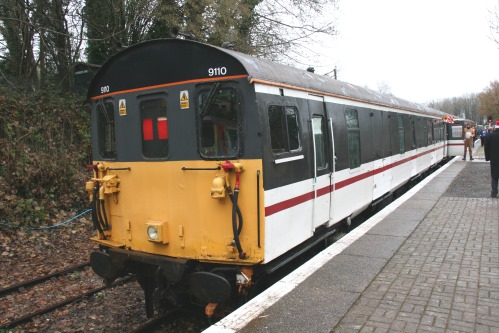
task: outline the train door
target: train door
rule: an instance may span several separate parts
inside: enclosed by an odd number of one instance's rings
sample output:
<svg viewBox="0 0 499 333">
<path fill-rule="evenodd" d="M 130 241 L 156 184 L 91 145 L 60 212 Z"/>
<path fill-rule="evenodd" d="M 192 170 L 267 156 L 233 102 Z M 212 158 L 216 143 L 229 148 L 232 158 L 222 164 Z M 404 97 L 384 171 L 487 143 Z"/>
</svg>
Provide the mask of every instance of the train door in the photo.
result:
<svg viewBox="0 0 499 333">
<path fill-rule="evenodd" d="M 371 112 L 372 137 L 373 147 L 373 196 L 373 201 L 381 197 L 390 190 L 391 176 L 391 171 L 388 166 L 392 163 L 391 158 L 390 147 L 391 137 L 389 113 L 376 110 Z"/>
<path fill-rule="evenodd" d="M 435 134 L 436 130 L 432 119 L 427 119 L 426 122 L 427 129 L 426 134 L 426 145 L 428 148 L 431 147 L 430 151 L 431 159 L 430 165 L 434 165 L 436 163 L 437 159 L 437 151 L 432 148 L 435 146 L 436 140 Z"/>
<path fill-rule="evenodd" d="M 417 160 L 418 152 L 417 140 L 416 131 L 416 125 L 415 118 L 411 116 L 410 121 L 411 145 L 412 149 L 411 150 L 411 177 L 415 177 L 418 173 L 418 158 Z"/>
<path fill-rule="evenodd" d="M 440 138 L 443 142 L 444 152 L 444 157 L 448 157 L 449 156 L 448 149 L 448 136 L 447 132 L 448 126 L 447 128 L 447 123 L 443 122 L 440 126 L 441 135 Z"/>
<path fill-rule="evenodd" d="M 312 181 L 313 210 L 312 225 L 312 230 L 325 223 L 329 222 L 331 177 L 331 163 L 327 154 L 329 145 L 328 134 L 328 123 L 325 114 L 325 110 L 323 97 L 320 97 L 320 100 L 315 101 L 309 100 L 310 120 L 310 126 L 312 146 L 312 166 L 313 170 Z"/>
</svg>

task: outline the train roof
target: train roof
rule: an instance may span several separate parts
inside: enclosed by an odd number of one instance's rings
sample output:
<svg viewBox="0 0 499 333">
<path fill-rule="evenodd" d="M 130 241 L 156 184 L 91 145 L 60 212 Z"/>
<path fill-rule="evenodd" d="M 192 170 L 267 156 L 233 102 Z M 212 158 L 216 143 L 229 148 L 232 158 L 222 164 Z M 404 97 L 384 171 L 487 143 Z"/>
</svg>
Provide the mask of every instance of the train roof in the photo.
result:
<svg viewBox="0 0 499 333">
<path fill-rule="evenodd" d="M 475 126 L 476 124 L 476 122 L 475 121 L 464 118 L 456 118 L 454 117 L 453 119 L 454 123 L 461 123 L 466 124 L 464 123 L 469 123 Z"/>
<path fill-rule="evenodd" d="M 345 82 L 289 66 L 258 58 L 235 51 L 190 40 L 174 39 L 159 39 L 136 44 L 114 55 L 106 62 L 95 76 L 90 84 L 88 92 L 88 99 L 100 98 L 104 95 L 133 90 L 143 90 L 155 87 L 173 85 L 182 82 L 200 82 L 217 80 L 219 77 L 209 77 L 207 68 L 219 68 L 223 67 L 227 69 L 226 77 L 247 77 L 251 83 L 261 82 L 278 86 L 294 88 L 320 94 L 351 100 L 365 102 L 376 105 L 389 107 L 442 117 L 448 114 L 441 111 L 389 95 L 381 93 Z"/>
</svg>

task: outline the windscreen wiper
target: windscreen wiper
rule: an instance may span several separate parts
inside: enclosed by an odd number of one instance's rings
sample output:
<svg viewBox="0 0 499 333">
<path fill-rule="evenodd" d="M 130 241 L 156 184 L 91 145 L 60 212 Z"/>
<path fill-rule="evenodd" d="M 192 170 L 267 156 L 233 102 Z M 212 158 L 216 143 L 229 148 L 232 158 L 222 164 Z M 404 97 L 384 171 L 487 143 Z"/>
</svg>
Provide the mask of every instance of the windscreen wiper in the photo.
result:
<svg viewBox="0 0 499 333">
<path fill-rule="evenodd" d="M 221 84 L 218 82 L 213 85 L 208 94 L 208 96 L 205 103 L 203 105 L 200 116 L 205 116 L 212 105 L 215 99 L 215 97 L 216 91 L 217 91 Z"/>
</svg>

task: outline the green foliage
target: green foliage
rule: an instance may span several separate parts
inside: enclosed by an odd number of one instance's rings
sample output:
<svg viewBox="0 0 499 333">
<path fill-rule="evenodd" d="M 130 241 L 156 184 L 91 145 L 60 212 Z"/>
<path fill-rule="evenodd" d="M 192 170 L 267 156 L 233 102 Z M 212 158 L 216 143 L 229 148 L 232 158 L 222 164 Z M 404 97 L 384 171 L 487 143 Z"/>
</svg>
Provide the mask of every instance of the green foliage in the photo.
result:
<svg viewBox="0 0 499 333">
<path fill-rule="evenodd" d="M 82 211 L 87 204 L 83 186 L 88 176 L 85 166 L 91 163 L 89 113 L 81 101 L 71 95 L 14 94 L 0 88 L 0 215 L 2 221 L 23 225 L 37 225 L 55 222 L 53 218 L 61 210 Z"/>
</svg>

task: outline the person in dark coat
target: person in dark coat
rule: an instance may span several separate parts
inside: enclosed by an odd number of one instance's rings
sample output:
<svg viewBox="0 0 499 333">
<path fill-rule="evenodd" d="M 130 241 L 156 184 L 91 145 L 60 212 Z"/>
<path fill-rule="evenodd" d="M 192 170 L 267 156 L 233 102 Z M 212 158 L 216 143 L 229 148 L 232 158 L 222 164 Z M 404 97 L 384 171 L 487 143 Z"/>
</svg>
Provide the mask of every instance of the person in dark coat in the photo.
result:
<svg viewBox="0 0 499 333">
<path fill-rule="evenodd" d="M 498 192 L 499 168 L 499 121 L 497 121 L 494 130 L 489 133 L 485 141 L 484 152 L 486 161 L 490 161 L 491 179 L 491 187 L 492 185 L 491 197 L 497 198 Z"/>
</svg>

